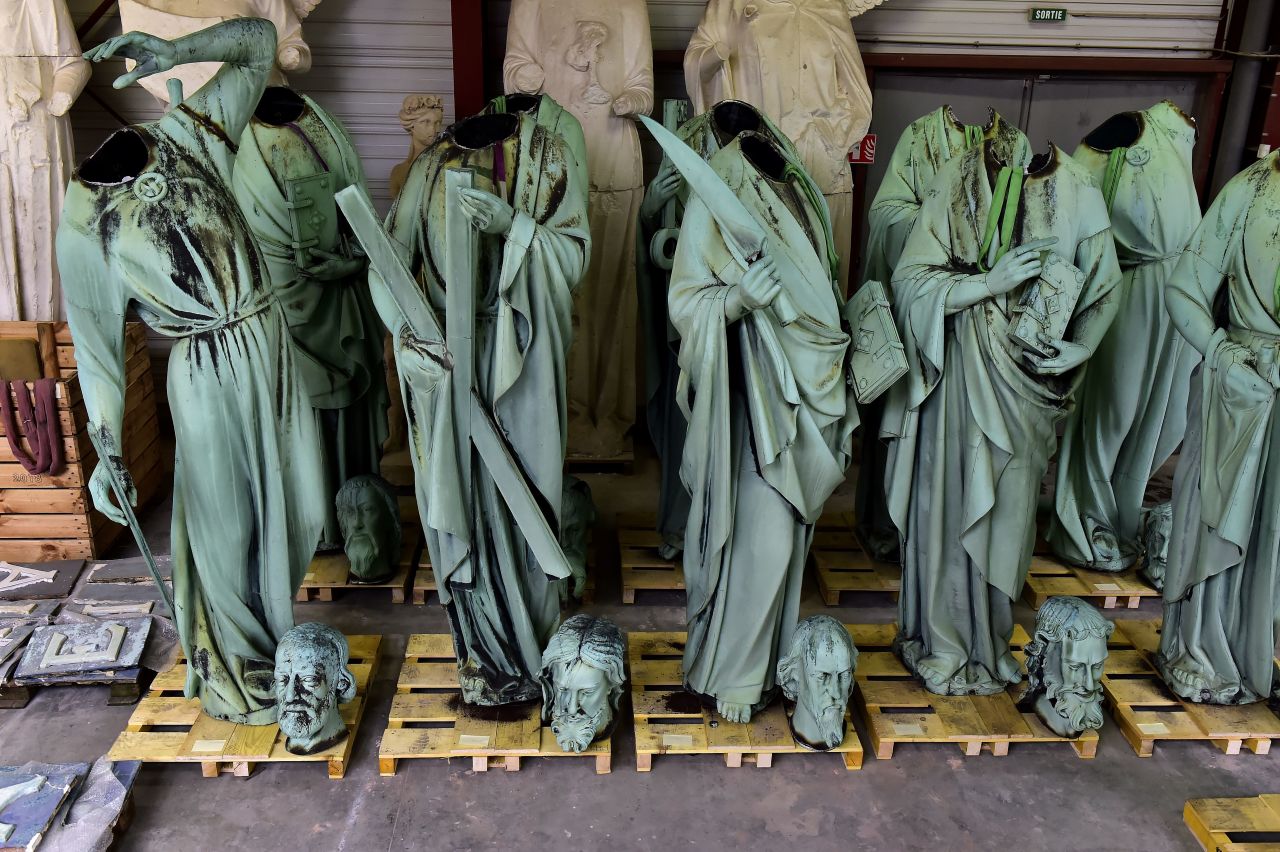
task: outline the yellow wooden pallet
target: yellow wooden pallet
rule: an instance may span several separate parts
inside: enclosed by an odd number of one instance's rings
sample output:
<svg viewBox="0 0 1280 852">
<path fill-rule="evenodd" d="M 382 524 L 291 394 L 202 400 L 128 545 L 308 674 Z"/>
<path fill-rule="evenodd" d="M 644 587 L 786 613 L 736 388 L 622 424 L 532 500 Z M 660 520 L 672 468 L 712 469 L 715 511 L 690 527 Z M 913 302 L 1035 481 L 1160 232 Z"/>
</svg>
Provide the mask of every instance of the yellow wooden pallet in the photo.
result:
<svg viewBox="0 0 1280 852">
<path fill-rule="evenodd" d="M 125 731 L 118 736 L 108 755 L 109 760 L 135 760 L 158 763 L 198 763 L 204 777 L 217 777 L 221 772 L 247 778 L 256 763 L 326 762 L 330 779 L 341 779 L 345 774 L 364 711 L 382 640 L 380 635 L 347 636 L 350 648 L 350 669 L 356 680 L 357 694 L 354 700 L 341 706 L 342 717 L 348 729 L 348 737 L 326 750 L 312 755 L 296 755 L 286 751 L 284 738 L 275 724 L 251 726 L 217 720 L 201 713 L 199 700 L 183 698 L 187 669 L 185 662 L 156 676 L 149 693 L 141 701 L 131 716 Z"/>
<path fill-rule="evenodd" d="M 651 526 L 647 528 L 624 528 L 620 525 L 617 531 L 620 566 L 622 604 L 635 604 L 637 591 L 684 591 L 685 585 L 682 561 L 665 559 L 659 555 L 659 548 L 662 543 L 662 536 Z"/>
<path fill-rule="evenodd" d="M 389 716 L 379 749 L 379 769 L 381 776 L 395 776 L 399 760 L 423 758 L 470 758 L 473 771 L 486 771 L 492 767 L 518 772 L 525 757 L 575 757 L 593 760 L 597 775 L 611 772 L 611 738 L 602 739 L 580 754 L 562 751 L 550 729 L 541 724 L 541 704 L 537 702 L 518 707 L 468 709 L 462 704 L 452 640 L 448 634 L 411 634 Z"/>
<path fill-rule="evenodd" d="M 889 594 L 896 600 L 901 588 L 901 570 L 899 566 L 874 561 L 860 550 L 844 549 L 819 549 L 815 546 L 812 556 L 821 596 L 827 606 L 839 606 L 843 593 L 872 593 Z"/>
<path fill-rule="evenodd" d="M 625 447 L 615 455 L 607 456 L 588 455 L 575 452 L 571 445 L 563 465 L 567 471 L 574 473 L 616 473 L 629 474 L 633 472 L 635 459 L 634 444 L 629 436 L 625 441 Z"/>
<path fill-rule="evenodd" d="M 1152 661 L 1159 644 L 1159 621 L 1121 620 L 1113 637 L 1103 679 L 1106 698 L 1121 732 L 1141 757 L 1151 757 L 1156 741 L 1211 741 L 1226 754 L 1240 754 L 1243 747 L 1257 754 L 1268 754 L 1273 739 L 1280 739 L 1280 720 L 1265 702 L 1239 706 L 1199 704 L 1182 700 L 1168 689 Z"/>
<path fill-rule="evenodd" d="M 1275 852 L 1280 849 L 1280 794 L 1268 794 L 1255 797 L 1237 798 L 1196 799 L 1187 801 L 1184 807 L 1184 821 L 1206 852 Z"/>
<path fill-rule="evenodd" d="M 1050 556 L 1035 556 L 1032 560 L 1022 598 L 1036 610 L 1049 598 L 1056 595 L 1067 595 L 1080 597 L 1103 609 L 1125 608 L 1136 609 L 1144 598 L 1160 599 L 1161 593 L 1139 575 L 1135 568 L 1114 574 L 1073 567 Z"/>
<path fill-rule="evenodd" d="M 797 744 L 792 736 L 784 707 L 779 702 L 754 715 L 748 724 L 727 723 L 701 704 L 698 698 L 684 690 L 681 663 L 686 634 L 682 632 L 642 632 L 628 634 L 628 662 L 630 673 L 638 772 L 651 771 L 654 754 L 722 754 L 727 767 L 740 767 L 745 762 L 768 768 L 777 754 L 820 754 Z M 846 715 L 845 740 L 833 752 L 842 758 L 845 768 L 851 771 L 862 768 L 863 749 L 850 717 Z"/>
<path fill-rule="evenodd" d="M 371 584 L 355 582 L 350 576 L 350 562 L 343 552 L 318 554 L 313 558 L 296 596 L 298 602 L 318 601 L 329 602 L 334 601 L 334 591 L 361 590 L 390 590 L 393 603 L 404 603 L 410 588 L 415 582 L 416 566 L 421 535 L 415 526 L 404 529 L 399 569 L 391 579 L 382 583 Z"/>
<path fill-rule="evenodd" d="M 891 759 L 897 744 L 945 743 L 957 745 L 966 756 L 976 756 L 987 750 L 997 757 L 1007 755 L 1011 744 L 1068 742 L 1079 758 L 1095 758 L 1099 739 L 1096 731 L 1089 731 L 1074 739 L 1064 738 L 1047 729 L 1033 712 L 1020 712 L 1010 691 L 990 696 L 939 696 L 928 691 L 903 665 L 891 648 L 896 627 L 891 624 L 846 624 L 859 651 L 854 702 L 862 717 L 877 759 Z M 1019 625 L 1010 644 L 1018 658 L 1029 637 Z"/>
</svg>

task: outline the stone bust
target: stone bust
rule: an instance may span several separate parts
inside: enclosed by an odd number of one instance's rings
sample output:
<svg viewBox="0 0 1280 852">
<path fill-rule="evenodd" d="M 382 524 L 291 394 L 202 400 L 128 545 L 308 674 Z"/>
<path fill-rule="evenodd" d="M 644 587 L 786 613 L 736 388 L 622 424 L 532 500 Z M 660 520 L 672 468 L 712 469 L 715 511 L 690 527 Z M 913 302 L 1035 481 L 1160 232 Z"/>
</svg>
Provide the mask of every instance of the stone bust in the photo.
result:
<svg viewBox="0 0 1280 852">
<path fill-rule="evenodd" d="M 1114 630 L 1114 625 L 1089 604 L 1077 597 L 1055 596 L 1046 601 L 1038 612 L 1034 637 L 1026 648 L 1026 666 L 1028 674 L 1028 689 L 1021 701 L 1023 707 L 1031 705 L 1048 728 L 1060 736 L 1075 738 L 1085 731 L 1100 729 L 1103 723 L 1101 679 L 1108 654 L 1108 640 Z"/>
<path fill-rule="evenodd" d="M 612 728 L 614 718 L 619 708 L 626 678 L 623 657 L 623 639 L 620 629 L 608 620 L 585 614 L 577 614 L 566 620 L 552 637 L 542 656 L 543 723 L 550 721 L 557 742 L 564 751 L 582 752 L 595 740 Z"/>
<path fill-rule="evenodd" d="M 307 623 L 296 626 L 285 634 L 277 647 L 275 662 L 275 689 L 280 730 L 286 735 L 286 749 L 293 754 L 307 755 L 326 750 L 342 740 L 348 733 L 338 706 L 356 697 L 355 679 L 347 667 L 349 648 L 345 636 L 334 628 L 318 623 Z"/>
<path fill-rule="evenodd" d="M 396 574 L 400 557 L 402 532 L 397 498 L 390 484 L 377 475 L 368 474 L 350 478 L 339 490 L 335 498 L 337 519 L 344 541 L 344 550 L 350 562 L 350 575 L 353 583 L 374 584 L 387 582 Z"/>
<path fill-rule="evenodd" d="M 1172 533 L 1172 502 L 1164 502 L 1143 511 L 1140 532 L 1143 548 L 1140 572 L 1157 590 L 1163 591 L 1168 558 L 1169 544 Z"/>
<path fill-rule="evenodd" d="M 778 662 L 777 681 L 786 698 L 795 705 L 791 720 L 793 736 L 804 746 L 817 750 L 832 750 L 844 741 L 846 708 L 852 691 L 858 653 L 846 628 L 836 619 L 827 615 L 815 615 L 801 621 L 794 632 L 789 652 Z"/>
</svg>

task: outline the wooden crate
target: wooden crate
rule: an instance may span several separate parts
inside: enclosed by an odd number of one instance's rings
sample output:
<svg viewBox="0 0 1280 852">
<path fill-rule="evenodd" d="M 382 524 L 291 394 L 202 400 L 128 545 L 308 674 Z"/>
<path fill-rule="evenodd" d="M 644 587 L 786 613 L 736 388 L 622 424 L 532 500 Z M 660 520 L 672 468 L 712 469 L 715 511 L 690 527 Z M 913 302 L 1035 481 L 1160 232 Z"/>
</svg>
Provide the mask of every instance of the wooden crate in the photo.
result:
<svg viewBox="0 0 1280 852">
<path fill-rule="evenodd" d="M 1206 852 L 1265 852 L 1280 849 L 1280 794 L 1267 794 L 1261 796 L 1245 798 L 1194 799 L 1186 802 L 1183 813 L 1184 821 Z"/>
<path fill-rule="evenodd" d="M 390 590 L 392 603 L 405 603 L 407 593 L 415 579 L 421 543 L 420 533 L 416 525 L 404 530 L 399 568 L 396 574 L 386 582 L 374 584 L 354 582 L 350 576 L 350 562 L 343 552 L 319 554 L 313 557 L 295 599 L 299 602 L 317 601 L 328 602 L 334 601 L 334 590 Z"/>
<path fill-rule="evenodd" d="M 492 767 L 518 772 L 525 757 L 582 758 L 591 760 L 598 775 L 611 772 L 611 737 L 599 740 L 581 754 L 562 751 L 549 727 L 541 726 L 541 704 L 537 702 L 517 707 L 468 710 L 462 703 L 457 678 L 457 667 L 451 637 L 447 634 L 411 634 L 389 716 L 379 749 L 379 768 L 381 776 L 395 775 L 399 760 L 469 758 L 474 771 L 483 772 Z"/>
<path fill-rule="evenodd" d="M 0 338 L 39 338 L 42 349 L 47 351 L 50 328 L 56 342 L 54 359 L 45 358 L 45 374 L 58 374 L 59 424 L 66 461 L 64 469 L 53 475 L 28 475 L 11 451 L 0 424 L 0 558 L 18 563 L 78 558 L 101 558 L 125 530 L 94 510 L 86 487 L 97 461 L 87 430 L 87 417 L 75 367 L 74 352 L 65 323 L 0 323 Z M 168 474 L 159 429 L 154 380 L 141 324 L 131 322 L 125 330 L 125 371 L 126 401 L 122 437 L 125 462 L 135 481 L 140 509 L 160 495 Z"/>
<path fill-rule="evenodd" d="M 1011 744 L 1068 742 L 1079 758 L 1095 758 L 1099 739 L 1097 731 L 1088 731 L 1075 739 L 1064 738 L 1047 729 L 1033 712 L 1019 712 L 1012 691 L 989 696 L 939 696 L 928 691 L 903 665 L 891 648 L 897 626 L 890 624 L 846 624 L 859 650 L 854 702 L 862 717 L 877 759 L 891 759 L 897 744 L 950 744 L 958 746 L 966 756 L 978 756 L 985 750 L 996 756 L 1007 756 Z M 1030 637 L 1017 625 L 1010 645 L 1019 659 Z"/>
<path fill-rule="evenodd" d="M 380 635 L 347 636 L 350 648 L 349 667 L 356 679 L 357 697 L 340 708 L 348 730 L 348 736 L 330 748 L 312 755 L 295 755 L 286 750 L 284 737 L 276 724 L 251 726 L 217 720 L 203 714 L 198 699 L 183 698 L 187 664 L 182 663 L 156 677 L 149 692 L 134 711 L 125 730 L 117 738 L 108 755 L 109 760 L 135 760 L 158 763 L 199 763 L 203 777 L 217 777 L 221 772 L 247 778 L 256 763 L 318 762 L 327 764 L 330 779 L 341 779 L 345 774 L 364 712 L 382 640 Z"/>
<path fill-rule="evenodd" d="M 1070 566 L 1050 556 L 1035 556 L 1032 560 L 1023 595 L 1024 601 L 1037 610 L 1048 598 L 1057 595 L 1069 595 L 1084 598 L 1101 609 L 1114 609 L 1122 606 L 1129 609 L 1137 609 L 1144 598 L 1159 599 L 1162 594 L 1132 568 L 1120 573 L 1101 572 Z"/>
<path fill-rule="evenodd" d="M 1259 755 L 1268 753 L 1273 739 L 1280 739 L 1280 718 L 1263 702 L 1238 706 L 1199 704 L 1182 700 L 1168 689 L 1152 662 L 1159 645 L 1159 621 L 1116 621 L 1117 629 L 1110 642 L 1111 649 L 1105 668 L 1103 683 L 1106 699 L 1121 732 L 1140 757 L 1150 757 L 1158 741 L 1210 741 L 1228 755 L 1240 754 L 1243 747 Z"/>
<path fill-rule="evenodd" d="M 778 702 L 755 714 L 748 724 L 731 723 L 719 718 L 696 697 L 684 690 L 681 663 L 686 635 L 682 632 L 641 632 L 628 634 L 627 640 L 638 771 L 651 772 L 653 755 L 676 754 L 721 754 L 727 767 L 735 768 L 751 762 L 759 768 L 771 767 L 775 754 L 823 755 L 798 744 L 792 736 L 785 708 Z M 863 762 L 863 749 L 850 717 L 846 715 L 844 741 L 830 753 L 840 756 L 847 771 L 860 769 Z"/>
</svg>

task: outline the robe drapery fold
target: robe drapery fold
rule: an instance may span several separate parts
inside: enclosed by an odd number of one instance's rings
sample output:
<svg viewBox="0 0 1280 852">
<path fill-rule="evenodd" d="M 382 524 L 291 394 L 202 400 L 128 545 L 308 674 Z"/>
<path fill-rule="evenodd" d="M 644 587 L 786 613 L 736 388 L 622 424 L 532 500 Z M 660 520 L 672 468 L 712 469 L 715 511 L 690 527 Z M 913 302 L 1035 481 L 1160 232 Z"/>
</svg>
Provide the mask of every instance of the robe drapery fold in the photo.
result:
<svg viewBox="0 0 1280 852">
<path fill-rule="evenodd" d="M 889 509 L 902 538 L 903 587 L 900 596 L 897 652 L 932 692 L 944 694 L 992 694 L 1019 680 L 1019 666 L 1009 652 L 1013 601 L 1019 598 L 1034 546 L 1036 498 L 1055 443 L 1055 425 L 1069 402 L 1074 377 L 1045 378 L 1033 373 L 1009 335 L 1015 321 L 1012 310 L 1025 287 L 949 313 L 947 297 L 953 287 L 980 285 L 978 267 L 991 208 L 994 174 L 1007 163 L 993 157 L 993 143 L 986 142 L 945 164 L 930 188 L 897 267 L 893 285 L 897 320 L 911 370 L 889 393 L 881 434 L 889 440 L 887 491 Z M 1025 179 L 1012 244 L 1056 236 L 1052 250 L 1084 273 L 1084 286 L 1068 329 L 1068 339 L 1094 349 L 1104 333 L 1115 307 L 1110 293 L 1121 278 L 1102 197 L 1079 166 L 1056 148 Z"/>
</svg>

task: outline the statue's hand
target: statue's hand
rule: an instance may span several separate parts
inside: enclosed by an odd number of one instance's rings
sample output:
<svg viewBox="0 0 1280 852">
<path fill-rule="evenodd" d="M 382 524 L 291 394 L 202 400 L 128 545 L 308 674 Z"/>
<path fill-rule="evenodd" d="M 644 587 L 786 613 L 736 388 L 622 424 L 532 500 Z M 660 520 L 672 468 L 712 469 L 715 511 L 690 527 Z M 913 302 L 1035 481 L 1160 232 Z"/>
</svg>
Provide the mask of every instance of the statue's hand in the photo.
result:
<svg viewBox="0 0 1280 852">
<path fill-rule="evenodd" d="M 545 81 L 545 71 L 534 62 L 530 62 L 520 67 L 514 77 L 515 86 L 520 92 L 535 94 L 541 91 Z"/>
<path fill-rule="evenodd" d="M 304 57 L 302 52 L 297 46 L 289 46 L 280 51 L 277 61 L 280 68 L 286 71 L 296 70 L 302 65 Z"/>
<path fill-rule="evenodd" d="M 1040 250 L 1056 244 L 1056 238 L 1031 241 L 1012 249 L 1000 258 L 986 275 L 985 289 L 993 296 L 1009 292 L 1029 280 L 1037 277 L 1041 274 L 1043 267 Z"/>
<path fill-rule="evenodd" d="M 117 78 L 112 85 L 117 89 L 126 88 L 141 78 L 171 70 L 177 63 L 177 50 L 172 42 L 144 33 L 134 31 L 115 37 L 88 51 L 83 55 L 86 60 L 98 62 L 118 56 L 134 60 L 137 64 L 133 70 Z"/>
<path fill-rule="evenodd" d="M 1215 348 L 1210 357 L 1210 366 L 1216 371 L 1227 390 L 1233 397 L 1254 404 L 1260 404 L 1269 399 L 1273 391 L 1271 383 L 1263 378 L 1251 365 L 1253 361 L 1253 354 L 1247 347 L 1225 340 Z"/>
<path fill-rule="evenodd" d="M 73 103 L 74 99 L 71 95 L 65 92 L 56 92 L 49 100 L 48 110 L 52 116 L 59 117 L 65 115 L 68 111 Z"/>
<path fill-rule="evenodd" d="M 635 96 L 625 93 L 614 99 L 612 106 L 614 114 L 620 117 L 629 117 L 633 116 L 639 112 L 641 105 L 639 96 Z"/>
<path fill-rule="evenodd" d="M 100 460 L 95 468 L 88 485 L 94 506 L 98 511 L 116 524 L 127 525 L 127 520 L 123 510 L 113 500 L 114 493 L 109 465 L 115 463 L 122 478 L 130 506 L 136 506 L 137 502 L 136 490 L 132 479 L 117 458 L 115 461 L 104 459 Z"/>
<path fill-rule="evenodd" d="M 396 339 L 395 353 L 398 369 L 411 386 L 423 392 L 432 390 L 452 367 L 448 357 L 446 348 L 442 342 L 422 340 L 404 325 Z"/>
<path fill-rule="evenodd" d="M 780 293 L 782 285 L 777 275 L 775 263 L 769 255 L 763 255 L 748 267 L 739 286 L 743 308 L 749 312 L 763 309 L 771 305 Z"/>
<path fill-rule="evenodd" d="M 1058 376 L 1077 368 L 1086 362 L 1092 353 L 1086 345 L 1070 341 L 1054 339 L 1042 332 L 1038 334 L 1038 339 L 1042 346 L 1056 354 L 1046 357 L 1029 350 L 1023 352 L 1024 356 L 1038 375 Z"/>
<path fill-rule="evenodd" d="M 664 160 L 659 172 L 648 187 L 642 205 L 641 214 L 646 219 L 651 220 L 656 218 L 666 204 L 674 197 L 681 187 L 683 180 L 679 172 L 669 160 Z"/>
<path fill-rule="evenodd" d="M 308 250 L 310 255 L 320 259 L 303 270 L 304 274 L 311 278 L 325 282 L 343 280 L 359 273 L 365 268 L 366 260 L 363 256 L 349 258 L 312 248 Z"/>
<path fill-rule="evenodd" d="M 486 191 L 472 188 L 460 190 L 460 199 L 462 210 L 478 229 L 486 233 L 504 235 L 510 230 L 514 217 L 514 211 L 509 203 Z"/>
</svg>

